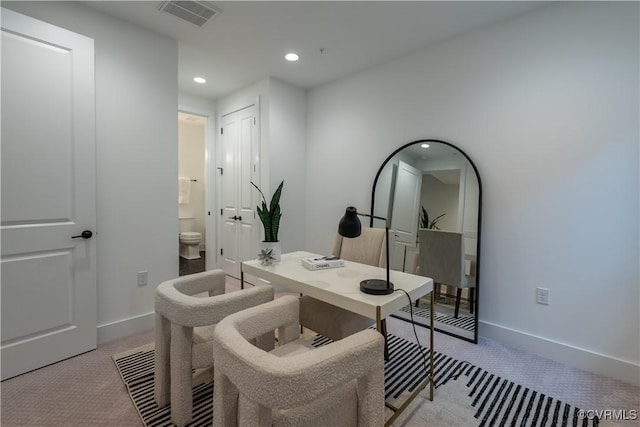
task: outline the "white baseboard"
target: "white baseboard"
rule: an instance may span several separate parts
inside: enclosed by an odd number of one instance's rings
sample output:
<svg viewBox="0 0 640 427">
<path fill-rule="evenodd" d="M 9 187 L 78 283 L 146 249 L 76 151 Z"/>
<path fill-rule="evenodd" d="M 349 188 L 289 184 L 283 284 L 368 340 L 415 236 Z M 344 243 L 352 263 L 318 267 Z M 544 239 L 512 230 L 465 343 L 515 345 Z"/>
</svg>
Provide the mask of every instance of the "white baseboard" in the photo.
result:
<svg viewBox="0 0 640 427">
<path fill-rule="evenodd" d="M 479 336 L 491 339 L 515 348 L 521 349 L 555 361 L 565 363 L 572 366 L 638 386 L 640 386 L 640 364 L 619 359 L 567 344 L 551 340 L 488 322 L 479 320 Z"/>
<path fill-rule="evenodd" d="M 147 314 L 142 315 L 98 326 L 97 333 L 97 340 L 99 344 L 143 332 L 154 328 L 155 322 L 155 311 Z"/>
</svg>

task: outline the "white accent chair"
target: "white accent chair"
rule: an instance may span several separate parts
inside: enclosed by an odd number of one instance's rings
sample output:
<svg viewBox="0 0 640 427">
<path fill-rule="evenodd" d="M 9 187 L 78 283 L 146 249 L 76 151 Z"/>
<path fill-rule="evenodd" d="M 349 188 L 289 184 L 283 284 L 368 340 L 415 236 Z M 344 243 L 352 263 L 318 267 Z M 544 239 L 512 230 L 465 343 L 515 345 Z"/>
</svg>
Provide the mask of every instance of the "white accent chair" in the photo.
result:
<svg viewBox="0 0 640 427">
<path fill-rule="evenodd" d="M 453 316 L 458 319 L 462 289 L 468 288 L 470 310 L 473 314 L 475 284 L 472 279 L 475 275 L 468 267 L 469 261 L 465 260 L 464 242 L 463 235 L 457 232 L 451 232 L 428 229 L 419 229 L 419 274 L 433 279 L 434 287 L 443 284 L 449 286 L 456 287 L 456 302 Z"/>
<path fill-rule="evenodd" d="M 284 296 L 273 301 L 229 316 L 220 322 L 215 329 L 213 350 L 216 363 L 215 372 L 213 408 L 214 427 L 257 426 L 382 426 L 384 422 L 384 386 L 383 337 L 374 330 L 366 330 L 315 349 L 309 339 L 300 339 L 299 324 L 299 299 L 294 296 Z M 273 351 L 267 352 L 251 344 L 252 340 L 277 328 L 278 345 Z"/>
<path fill-rule="evenodd" d="M 264 285 L 225 294 L 225 273 L 221 270 L 213 270 L 185 276 L 164 282 L 157 287 L 155 301 L 155 375 L 154 394 L 156 403 L 160 408 L 171 402 L 171 421 L 178 426 L 182 427 L 191 421 L 193 404 L 192 395 L 192 369 L 211 368 L 214 360 L 212 347 L 213 331 L 216 324 L 230 314 L 273 300 L 273 287 Z M 267 349 L 273 348 L 274 340 L 272 336 L 259 337 L 257 343 Z"/>
<path fill-rule="evenodd" d="M 375 322 L 371 319 L 307 296 L 302 296 L 300 300 L 300 317 L 302 325 L 333 340 L 338 340 L 367 328 Z M 333 246 L 332 255 L 350 261 L 381 267 L 386 267 L 386 253 L 385 242 L 386 234 L 385 229 L 363 227 L 361 236 L 354 238 L 347 238 L 337 235 Z M 386 337 L 386 321 L 382 332 Z"/>
</svg>

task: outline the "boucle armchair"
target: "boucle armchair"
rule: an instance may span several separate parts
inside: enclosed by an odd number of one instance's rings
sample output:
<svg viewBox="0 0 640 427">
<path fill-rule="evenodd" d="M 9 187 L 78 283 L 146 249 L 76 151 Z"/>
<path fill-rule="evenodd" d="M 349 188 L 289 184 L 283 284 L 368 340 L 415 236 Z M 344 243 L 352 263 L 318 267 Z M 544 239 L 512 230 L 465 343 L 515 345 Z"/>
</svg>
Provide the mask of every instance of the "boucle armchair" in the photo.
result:
<svg viewBox="0 0 640 427">
<path fill-rule="evenodd" d="M 300 303 L 300 317 L 302 325 L 333 340 L 339 340 L 356 332 L 366 329 L 375 322 L 371 319 L 307 296 L 302 296 Z M 385 229 L 363 227 L 361 236 L 354 238 L 345 238 L 337 234 L 332 252 L 333 255 L 346 260 L 385 268 L 386 258 L 385 240 L 386 236 Z M 382 327 L 386 329 L 386 322 Z"/>
<path fill-rule="evenodd" d="M 214 391 L 213 425 L 218 427 L 255 426 L 380 426 L 384 424 L 384 386 L 383 337 L 375 330 L 366 330 L 315 349 L 308 340 L 299 339 L 299 299 L 294 296 L 284 296 L 273 301 L 229 316 L 219 323 L 214 332 L 214 357 L 216 361 Z M 274 329 L 278 331 L 278 346 L 270 353 L 252 345 L 250 341 Z"/>
<path fill-rule="evenodd" d="M 213 356 L 212 343 L 214 326 L 229 314 L 273 300 L 273 287 L 265 285 L 225 294 L 225 273 L 221 270 L 213 270 L 185 276 L 164 282 L 157 287 L 155 301 L 155 388 L 154 392 L 156 404 L 161 408 L 171 402 L 171 421 L 180 427 L 191 421 L 193 404 L 192 397 L 192 369 L 209 368 L 213 367 Z M 274 343 L 273 334 L 257 338 L 257 344 L 267 349 L 273 348 Z"/>
</svg>

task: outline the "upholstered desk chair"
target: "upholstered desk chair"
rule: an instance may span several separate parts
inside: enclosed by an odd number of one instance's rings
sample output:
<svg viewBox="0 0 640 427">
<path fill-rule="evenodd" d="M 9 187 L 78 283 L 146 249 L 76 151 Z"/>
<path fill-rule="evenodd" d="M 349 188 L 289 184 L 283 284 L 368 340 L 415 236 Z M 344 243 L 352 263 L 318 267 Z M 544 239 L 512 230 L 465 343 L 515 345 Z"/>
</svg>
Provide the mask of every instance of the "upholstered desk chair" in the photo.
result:
<svg viewBox="0 0 640 427">
<path fill-rule="evenodd" d="M 190 422 L 192 415 L 192 369 L 209 368 L 213 367 L 213 356 L 212 343 L 214 326 L 229 314 L 273 300 L 273 287 L 264 285 L 225 294 L 225 273 L 221 270 L 213 270 L 185 276 L 164 282 L 157 287 L 155 301 L 155 401 L 160 408 L 171 402 L 171 421 L 180 427 Z M 259 338 L 258 344 L 268 349 L 273 348 L 274 342 L 272 335 Z M 206 293 L 203 297 L 196 295 Z"/>
<path fill-rule="evenodd" d="M 382 426 L 384 422 L 384 365 L 382 353 L 384 341 L 380 334 L 372 330 L 366 330 L 315 349 L 309 340 L 299 339 L 299 299 L 294 296 L 284 296 L 273 301 L 229 316 L 220 322 L 214 332 L 215 383 L 213 405 L 213 425 L 218 427 L 259 426 Z M 253 339 L 277 328 L 278 345 L 273 351 L 267 352 L 250 344 Z"/>
<path fill-rule="evenodd" d="M 473 314 L 473 307 L 474 283 L 467 270 L 464 249 L 464 241 L 461 233 L 426 229 L 419 229 L 419 274 L 433 279 L 435 285 L 443 284 L 449 286 L 456 287 L 456 301 L 454 313 L 456 319 L 459 315 L 459 311 L 462 289 L 469 288 L 470 310 Z"/>
<path fill-rule="evenodd" d="M 343 309 L 307 296 L 302 296 L 300 302 L 300 317 L 302 325 L 333 340 L 338 340 L 369 327 L 373 324 L 374 320 Z M 363 227 L 361 236 L 354 238 L 347 238 L 337 235 L 334 244 L 332 255 L 350 261 L 381 267 L 385 267 L 386 257 L 385 241 L 386 235 L 385 229 Z M 383 333 L 386 337 L 386 323 L 383 319 Z"/>
</svg>

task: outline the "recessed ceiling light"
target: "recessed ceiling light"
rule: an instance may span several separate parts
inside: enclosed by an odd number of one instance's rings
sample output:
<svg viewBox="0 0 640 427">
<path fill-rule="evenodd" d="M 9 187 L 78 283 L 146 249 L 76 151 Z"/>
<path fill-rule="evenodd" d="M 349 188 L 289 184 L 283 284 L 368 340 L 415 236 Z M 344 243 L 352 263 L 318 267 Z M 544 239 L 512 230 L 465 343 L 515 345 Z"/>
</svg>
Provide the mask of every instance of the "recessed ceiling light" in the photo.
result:
<svg viewBox="0 0 640 427">
<path fill-rule="evenodd" d="M 286 54 L 285 57 L 286 60 L 289 61 L 293 62 L 298 60 L 299 59 L 299 55 L 291 52 Z"/>
<path fill-rule="evenodd" d="M 206 79 L 202 77 L 196 77 L 192 80 L 197 83 L 202 84 L 206 83 Z"/>
<path fill-rule="evenodd" d="M 429 144 L 424 143 L 420 145 L 422 146 L 420 147 L 425 148 L 429 148 Z"/>
</svg>

